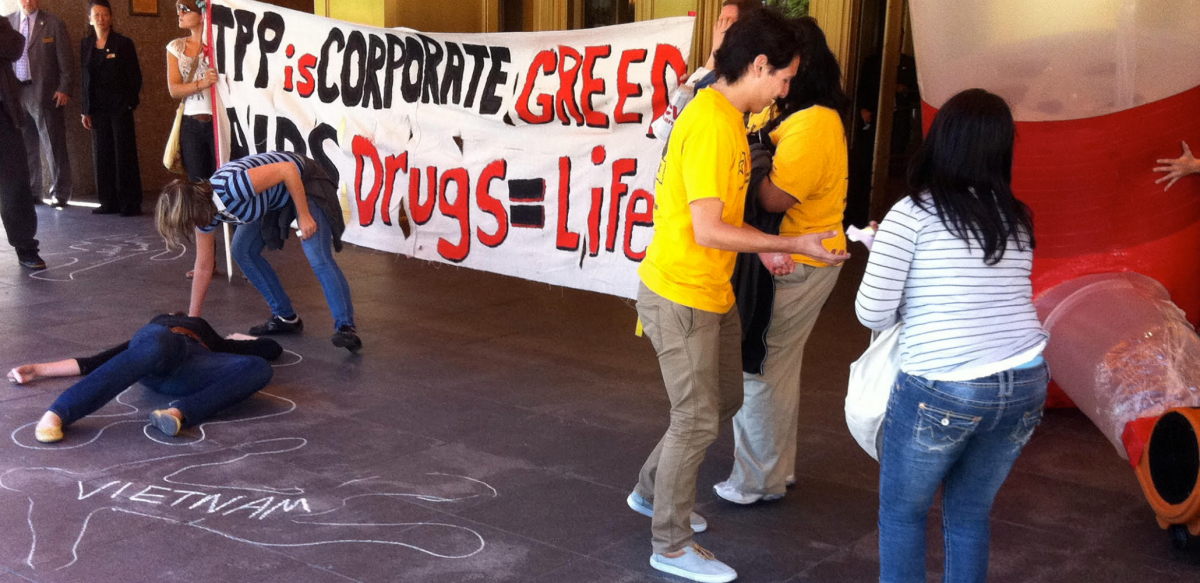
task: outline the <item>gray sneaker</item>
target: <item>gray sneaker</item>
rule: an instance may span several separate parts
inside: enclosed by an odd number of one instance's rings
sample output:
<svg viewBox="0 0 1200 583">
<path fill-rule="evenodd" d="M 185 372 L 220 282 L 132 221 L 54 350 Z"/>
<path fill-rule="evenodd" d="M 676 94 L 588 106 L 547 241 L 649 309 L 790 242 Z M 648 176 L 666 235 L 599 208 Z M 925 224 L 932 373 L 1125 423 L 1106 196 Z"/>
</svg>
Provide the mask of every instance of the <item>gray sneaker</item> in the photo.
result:
<svg viewBox="0 0 1200 583">
<path fill-rule="evenodd" d="M 632 492 L 627 498 L 627 503 L 629 507 L 640 514 L 649 517 L 653 517 L 654 513 L 653 505 L 651 504 L 636 492 Z M 693 511 L 690 516 L 690 525 L 694 533 L 704 532 L 707 528 L 707 523 L 705 519 Z"/>
<path fill-rule="evenodd" d="M 650 559 L 650 565 L 656 570 L 703 583 L 723 583 L 735 580 L 737 576 L 736 571 L 716 558 L 712 553 L 694 544 L 683 549 L 684 554 L 674 558 L 669 558 L 661 554 L 653 554 Z"/>
</svg>

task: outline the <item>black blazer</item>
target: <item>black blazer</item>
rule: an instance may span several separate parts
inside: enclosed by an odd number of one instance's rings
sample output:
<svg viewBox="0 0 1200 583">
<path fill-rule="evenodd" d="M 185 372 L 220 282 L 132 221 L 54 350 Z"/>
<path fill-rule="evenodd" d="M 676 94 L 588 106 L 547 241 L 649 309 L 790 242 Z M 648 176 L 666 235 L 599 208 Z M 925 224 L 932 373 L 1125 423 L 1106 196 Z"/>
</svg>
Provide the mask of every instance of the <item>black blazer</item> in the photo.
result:
<svg viewBox="0 0 1200 583">
<path fill-rule="evenodd" d="M 21 94 L 19 85 L 11 65 L 19 59 L 24 49 L 24 37 L 9 24 L 7 19 L 0 18 L 0 59 L 0 99 L 3 103 L 3 109 L 10 117 L 15 127 L 19 128 L 23 125 L 24 115 L 20 100 Z"/>
<path fill-rule="evenodd" d="M 114 31 L 110 31 L 105 49 L 95 48 L 96 37 L 91 35 L 82 38 L 80 53 L 82 76 L 82 114 L 87 115 L 103 112 L 114 113 L 128 109 L 135 109 L 139 104 L 142 85 L 142 76 L 134 44 L 130 39 Z M 104 55 L 98 64 L 93 64 L 92 59 L 98 51 Z"/>
</svg>

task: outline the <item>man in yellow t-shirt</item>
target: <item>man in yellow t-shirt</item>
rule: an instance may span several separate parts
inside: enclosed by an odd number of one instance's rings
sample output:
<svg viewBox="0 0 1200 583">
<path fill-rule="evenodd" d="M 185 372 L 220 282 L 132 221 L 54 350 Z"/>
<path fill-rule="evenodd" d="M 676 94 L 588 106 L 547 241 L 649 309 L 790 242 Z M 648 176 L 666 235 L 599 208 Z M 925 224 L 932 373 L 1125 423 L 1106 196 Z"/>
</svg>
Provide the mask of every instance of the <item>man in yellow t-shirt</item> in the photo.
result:
<svg viewBox="0 0 1200 583">
<path fill-rule="evenodd" d="M 670 426 L 641 469 L 637 486 L 626 501 L 635 511 L 652 516 L 652 568 L 694 580 L 718 582 L 736 579 L 736 572 L 693 543 L 692 534 L 708 525 L 694 512 L 698 469 L 707 447 L 716 439 L 719 422 L 734 415 L 741 404 L 740 326 L 730 281 L 737 252 L 792 252 L 830 263 L 844 262 L 846 254 L 827 251 L 821 242 L 836 233 L 816 233 L 793 238 L 768 235 L 741 223 L 751 165 L 743 120 L 745 112 L 761 110 L 786 93 L 798 66 L 796 40 L 788 21 L 775 11 L 761 10 L 731 26 L 715 56 L 718 81 L 710 88 L 700 91 L 677 120 L 658 173 L 655 206 L 655 234 L 639 271 L 642 282 L 638 297 L 638 314 L 656 351 L 672 407 Z"/>
<path fill-rule="evenodd" d="M 762 262 L 772 268 L 782 261 L 784 269 L 773 269 L 772 285 L 754 296 L 753 306 L 770 312 L 767 319 L 756 313 L 748 330 L 743 373 L 743 406 L 733 418 L 735 445 L 733 466 L 729 478 L 713 487 L 719 497 L 740 504 L 780 498 L 794 481 L 803 353 L 804 347 L 821 310 L 836 282 L 841 267 L 800 255 L 766 256 Z M 775 148 L 770 175 L 759 184 L 756 198 L 759 209 L 784 215 L 779 231 L 786 236 L 836 230 L 836 236 L 825 241 L 829 250 L 844 250 L 846 245 L 842 227 L 848 180 L 848 155 L 843 121 L 851 102 L 842 90 L 840 68 L 815 20 L 801 19 L 796 23 L 804 68 L 793 81 L 788 95 L 776 106 L 750 118 L 751 130 L 766 129 Z"/>
</svg>

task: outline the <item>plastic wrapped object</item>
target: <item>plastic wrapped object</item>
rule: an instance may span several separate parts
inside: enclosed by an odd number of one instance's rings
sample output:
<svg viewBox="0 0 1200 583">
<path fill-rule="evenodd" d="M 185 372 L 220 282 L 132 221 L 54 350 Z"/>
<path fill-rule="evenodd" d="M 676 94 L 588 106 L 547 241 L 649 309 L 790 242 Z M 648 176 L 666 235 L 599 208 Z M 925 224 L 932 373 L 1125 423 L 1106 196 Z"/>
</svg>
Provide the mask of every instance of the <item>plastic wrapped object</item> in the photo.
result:
<svg viewBox="0 0 1200 583">
<path fill-rule="evenodd" d="M 1075 279 L 1050 289 L 1036 301 L 1039 315 L 1051 336 L 1045 354 L 1056 382 L 1112 443 L 1122 458 L 1128 459 L 1121 437 L 1127 423 L 1142 417 L 1157 417 L 1174 408 L 1200 406 L 1200 338 L 1162 285 L 1150 278 L 1136 273 L 1125 272 L 1093 275 Z"/>
</svg>

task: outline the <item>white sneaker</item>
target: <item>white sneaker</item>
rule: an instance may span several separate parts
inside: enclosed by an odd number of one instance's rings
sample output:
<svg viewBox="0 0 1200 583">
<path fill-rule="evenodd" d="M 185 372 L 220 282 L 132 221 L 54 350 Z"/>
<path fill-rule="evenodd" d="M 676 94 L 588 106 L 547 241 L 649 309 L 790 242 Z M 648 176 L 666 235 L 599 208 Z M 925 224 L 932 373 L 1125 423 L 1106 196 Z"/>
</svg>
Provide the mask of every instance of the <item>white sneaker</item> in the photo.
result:
<svg viewBox="0 0 1200 583">
<path fill-rule="evenodd" d="M 629 507 L 640 514 L 652 518 L 654 513 L 653 506 L 641 496 L 633 491 L 627 498 L 627 503 Z M 703 517 L 692 511 L 690 518 L 690 525 L 694 533 L 699 533 L 707 530 L 707 522 Z"/>
<path fill-rule="evenodd" d="M 765 494 L 749 493 L 738 490 L 727 481 L 716 483 L 713 487 L 715 493 L 720 497 L 725 500 L 736 504 L 747 505 L 762 501 L 772 501 L 782 499 L 784 494 Z"/>
<path fill-rule="evenodd" d="M 695 544 L 683 549 L 683 555 L 673 558 L 669 558 L 661 554 L 653 554 L 650 559 L 650 565 L 656 570 L 703 583 L 724 583 L 735 580 L 737 576 L 736 571 L 716 558 L 712 553 Z"/>
</svg>

